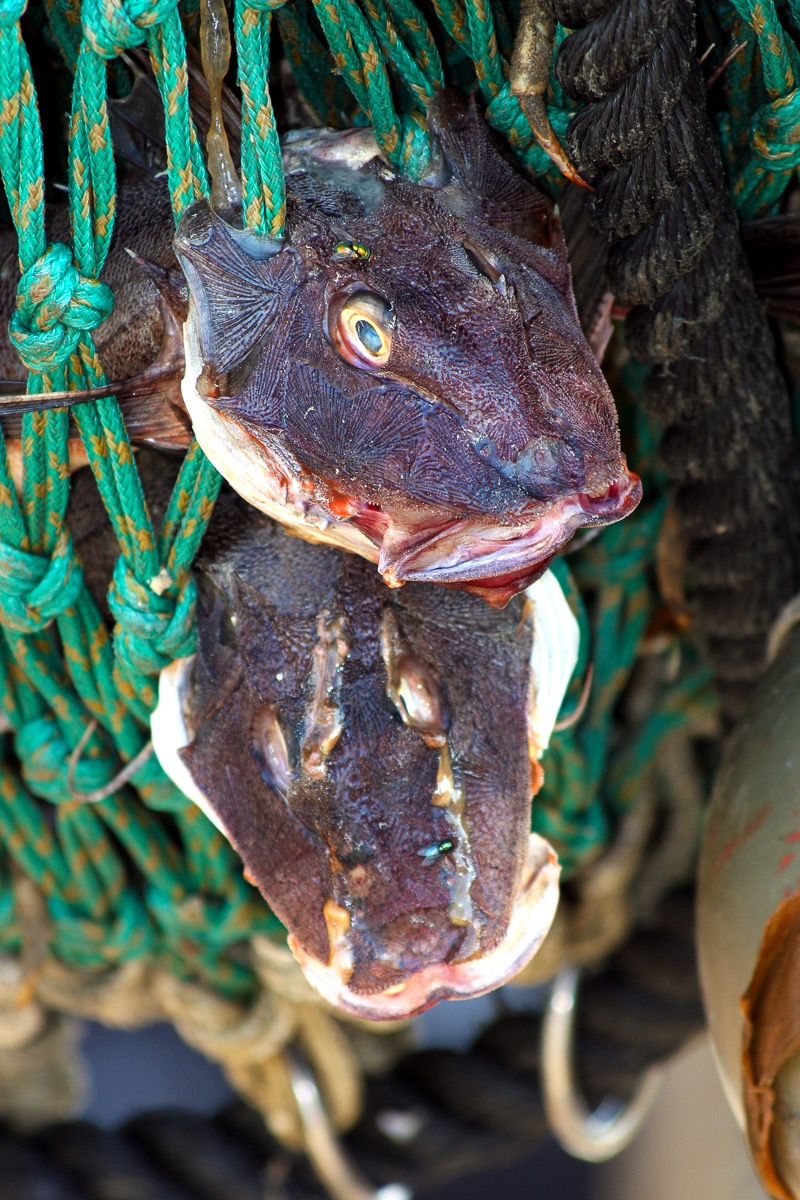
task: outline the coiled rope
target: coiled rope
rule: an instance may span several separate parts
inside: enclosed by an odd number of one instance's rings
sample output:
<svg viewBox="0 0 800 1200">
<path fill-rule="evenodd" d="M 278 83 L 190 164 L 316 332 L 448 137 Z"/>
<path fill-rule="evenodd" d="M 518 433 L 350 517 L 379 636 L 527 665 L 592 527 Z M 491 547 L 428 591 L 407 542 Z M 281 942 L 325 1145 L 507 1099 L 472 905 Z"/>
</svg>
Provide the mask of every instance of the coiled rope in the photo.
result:
<svg viewBox="0 0 800 1200">
<path fill-rule="evenodd" d="M 424 1050 L 401 1058 L 388 1078 L 369 1080 L 363 1120 L 344 1140 L 345 1151 L 375 1185 L 401 1181 L 415 1190 L 437 1186 L 454 1177 L 530 1154 L 549 1137 L 539 1082 L 540 1024 L 538 1016 L 519 1012 L 503 1015 L 489 1025 L 467 1052 Z M 64 1122 L 27 1138 L 0 1129 L 0 1200 L 22 1200 L 40 1194 L 63 1200 L 80 1196 L 97 1200 L 113 1200 L 121 1191 L 160 1200 L 259 1200 L 265 1178 L 274 1170 L 291 1200 L 325 1196 L 305 1161 L 275 1143 L 254 1111 L 237 1104 L 212 1120 L 193 1113 L 160 1111 L 139 1114 L 115 1133 L 84 1122 Z M 694 966 L 690 893 L 673 893 L 656 919 L 582 986 L 577 1047 L 587 1099 L 594 1104 L 607 1097 L 625 1098 L 643 1070 L 661 1061 L 702 1027 L 702 1015 Z"/>
</svg>

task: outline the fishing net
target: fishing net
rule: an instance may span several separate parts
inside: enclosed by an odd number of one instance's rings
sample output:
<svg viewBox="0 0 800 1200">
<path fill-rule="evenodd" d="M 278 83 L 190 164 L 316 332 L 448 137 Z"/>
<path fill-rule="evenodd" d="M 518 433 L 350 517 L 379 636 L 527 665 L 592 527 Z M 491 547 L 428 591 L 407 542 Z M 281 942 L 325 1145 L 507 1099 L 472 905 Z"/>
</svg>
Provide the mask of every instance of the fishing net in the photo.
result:
<svg viewBox="0 0 800 1200">
<path fill-rule="evenodd" d="M 268 1008 L 280 970 L 269 955 L 283 933 L 221 834 L 173 785 L 150 752 L 149 723 L 160 669 L 194 649 L 192 564 L 212 513 L 221 481 L 195 442 L 187 452 L 163 521 L 153 524 L 118 401 L 113 396 L 74 406 L 71 415 L 120 550 L 108 599 L 114 625 L 109 628 L 88 590 L 68 530 L 70 416 L 58 407 L 23 417 L 21 488 L 0 445 L 0 701 L 7 725 L 0 771 L 0 948 L 13 968 L 4 1003 L 28 1001 L 114 1020 L 124 995 L 133 996 L 130 1023 L 164 1014 L 177 1019 L 201 995 L 215 1013 L 186 1036 L 223 1060 L 226 1048 L 209 1031 L 253 1025 L 249 1062 L 262 1060 L 298 1029 L 289 998 Z M 0 173 L 18 242 L 20 279 L 9 331 L 34 392 L 92 387 L 106 382 L 92 333 L 111 313 L 115 297 L 102 278 L 115 218 L 117 172 L 109 121 L 109 97 L 126 87 L 122 55 L 145 46 L 163 103 L 168 180 L 175 220 L 211 187 L 190 105 L 187 42 L 198 47 L 203 10 L 172 0 L 48 0 L 42 5 L 0 0 Z M 658 429 L 641 404 L 646 372 L 619 346 L 610 359 L 628 459 L 645 483 L 645 499 L 632 518 L 605 530 L 558 568 L 582 621 L 582 657 L 562 712 L 578 718 L 555 735 L 543 763 L 546 781 L 534 807 L 534 827 L 557 847 L 567 880 L 598 859 L 644 794 L 665 789 L 664 754 L 681 739 L 713 732 L 715 702 L 711 676 L 681 618 L 662 601 L 655 579 L 670 528 L 667 484 L 657 462 Z M 490 125 L 505 137 L 522 165 L 555 196 L 564 182 L 535 139 L 508 78 L 518 11 L 500 0 L 436 0 L 432 8 L 409 0 L 234 0 L 233 19 L 236 77 L 241 98 L 243 220 L 254 231 L 281 235 L 286 208 L 280 149 L 269 84 L 283 55 L 308 111 L 329 125 L 371 124 L 384 157 L 412 179 L 425 176 L 432 151 L 425 106 L 443 84 L 478 93 Z M 720 63 L 732 43 L 742 44 L 718 84 L 716 117 L 731 194 L 742 217 L 775 212 L 800 163 L 796 79 L 800 61 L 794 39 L 797 5 L 720 1 L 701 5 L 701 18 Z M 26 44 L 42 46 L 44 36 L 73 78 L 65 163 L 72 244 L 47 242 L 42 110 L 59 102 L 56 77 L 34 76 Z M 581 108 L 554 70 L 546 97 L 553 129 L 564 139 Z M 206 72 L 220 83 L 228 68 L 224 45 Z M 553 61 L 570 42 L 566 15 L 556 31 Z M 654 661 L 658 667 L 634 693 L 648 703 L 629 704 L 632 685 Z M 594 672 L 587 705 L 580 704 L 588 667 Z M 342 1102 L 342 1124 L 355 1108 Z"/>
</svg>

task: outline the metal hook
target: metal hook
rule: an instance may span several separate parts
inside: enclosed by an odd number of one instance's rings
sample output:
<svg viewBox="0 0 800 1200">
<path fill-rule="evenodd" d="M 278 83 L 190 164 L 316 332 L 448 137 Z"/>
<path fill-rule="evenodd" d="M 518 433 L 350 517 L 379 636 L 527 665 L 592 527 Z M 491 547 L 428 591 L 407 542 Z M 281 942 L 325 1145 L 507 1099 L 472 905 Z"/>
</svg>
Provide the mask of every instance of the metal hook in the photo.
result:
<svg viewBox="0 0 800 1200">
<path fill-rule="evenodd" d="M 393 1183 L 374 1189 L 347 1158 L 326 1114 L 314 1076 L 296 1050 L 285 1053 L 294 1097 L 298 1108 L 307 1156 L 315 1172 L 333 1200 L 412 1200 L 412 1193 L 405 1185 Z"/>
<path fill-rule="evenodd" d="M 604 1099 L 594 1112 L 590 1112 L 575 1080 L 573 1055 L 576 996 L 580 974 L 577 968 L 571 967 L 561 972 L 554 980 L 543 1022 L 541 1072 L 545 1109 L 551 1130 L 564 1149 L 573 1156 L 589 1162 L 604 1162 L 617 1155 L 632 1141 L 650 1110 L 663 1082 L 663 1068 L 652 1068 L 647 1071 L 629 1102 L 624 1104 L 612 1098 Z"/>
</svg>

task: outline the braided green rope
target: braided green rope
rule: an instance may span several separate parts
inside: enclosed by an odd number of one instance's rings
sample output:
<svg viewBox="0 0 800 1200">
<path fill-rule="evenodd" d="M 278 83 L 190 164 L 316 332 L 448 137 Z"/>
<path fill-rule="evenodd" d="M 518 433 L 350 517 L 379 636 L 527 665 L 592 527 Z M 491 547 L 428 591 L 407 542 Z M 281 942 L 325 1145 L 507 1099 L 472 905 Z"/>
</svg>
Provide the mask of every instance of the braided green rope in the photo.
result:
<svg viewBox="0 0 800 1200">
<path fill-rule="evenodd" d="M 387 67 L 379 49 L 382 37 L 391 46 L 395 65 L 402 63 L 411 71 L 405 82 L 411 95 L 428 94 L 437 85 L 422 74 L 417 60 L 404 49 L 393 22 L 390 27 L 382 20 L 380 7 L 375 8 L 377 23 L 382 32 L 379 36 L 355 0 L 343 0 L 337 5 L 328 0 L 313 0 L 315 12 L 330 48 L 335 66 L 373 127 L 377 141 L 384 156 L 402 172 L 415 179 L 425 175 L 430 157 L 430 141 L 422 110 L 414 109 L 404 112 L 396 104 Z M 429 37 L 420 16 L 420 31 L 414 31 L 414 36 L 429 44 Z M 435 70 L 438 64 L 431 56 L 429 70 Z"/>
<path fill-rule="evenodd" d="M 245 223 L 256 232 L 282 236 L 285 217 L 285 192 L 281 160 L 281 152 L 268 87 L 271 5 L 265 0 L 251 0 L 250 4 L 235 0 L 234 11 L 234 25 L 238 56 L 238 78 L 242 93 L 243 135 L 241 152 Z"/>
<path fill-rule="evenodd" d="M 309 22 L 309 0 L 296 0 L 291 5 L 283 4 L 277 11 L 277 23 L 288 61 L 300 92 L 319 124 L 339 128 L 353 124 L 358 114 L 357 105 L 342 79 L 332 71 L 328 52 Z"/>
<path fill-rule="evenodd" d="M 727 67 L 723 80 L 728 102 L 719 123 L 724 156 L 728 167 L 732 195 L 741 219 L 749 219 L 774 211 L 800 165 L 800 52 L 784 25 L 774 0 L 731 0 L 732 8 L 707 9 L 706 24 L 720 26 L 731 42 L 744 43 L 744 48 Z M 800 15 L 800 7 L 795 1 L 790 5 L 795 21 Z"/>
<path fill-rule="evenodd" d="M 130 760 L 145 744 L 143 728 L 156 699 L 151 677 L 172 657 L 191 648 L 193 592 L 188 572 L 212 507 L 219 481 L 196 446 L 188 457 L 170 511 L 169 527 L 155 537 L 118 407 L 113 400 L 78 406 L 74 414 L 124 554 L 114 578 L 120 618 L 114 655 L 101 620 L 85 588 L 62 524 L 68 492 L 65 413 L 36 414 L 27 420 L 22 513 L 5 466 L 0 482 L 5 564 L 1 601 L 12 674 L 22 676 L 3 698 L 29 791 L 57 805 L 57 837 L 80 885 L 51 896 L 57 953 L 80 966 L 105 965 L 143 952 L 165 954 L 180 973 L 208 978 L 236 994 L 253 986 L 249 970 L 209 952 L 206 924 L 214 924 L 218 949 L 269 926 L 270 916 L 234 868 L 234 854 L 205 820 L 194 813 L 152 759 L 133 776 L 140 799 L 171 814 L 185 834 L 183 857 L 159 819 L 144 811 L 127 788 L 92 809 L 69 799 L 71 786 L 89 792 L 113 779 L 121 758 Z M 108 49 L 109 39 L 135 44 L 147 36 L 167 111 L 168 153 L 176 216 L 206 185 L 188 112 L 185 54 L 174 4 L 162 13 L 164 28 L 156 27 L 151 5 L 138 10 L 146 35 L 114 4 L 105 7 L 78 51 L 70 141 L 70 195 L 75 259 L 66 247 L 44 248 L 40 134 L 29 68 L 17 27 L 2 32 L 17 53 L 17 105 L 14 74 L 6 76 L 3 177 L 19 231 L 23 275 L 12 335 L 28 366 L 50 371 L 35 387 L 53 386 L 60 360 L 72 386 L 104 381 L 88 332 L 110 309 L 110 292 L 95 280 L 105 259 L 113 225 L 115 183 L 105 99 L 105 65 L 95 47 Z M 111 829 L 146 882 L 147 908 L 133 891 L 106 828 Z M 37 807 L 7 773 L 5 793 L 25 814 L 27 827 L 37 827 Z M 87 727 L 84 703 L 112 735 L 91 734 L 76 763 L 74 753 Z M 165 569 L 173 574 L 173 596 L 156 595 L 148 584 Z M 5 812 L 0 819 L 9 834 L 8 851 L 16 855 L 18 840 Z M 41 860 L 37 860 L 37 881 L 47 894 Z M 57 619 L 61 648 L 47 624 Z M 53 550 L 48 561 L 32 551 Z"/>
</svg>

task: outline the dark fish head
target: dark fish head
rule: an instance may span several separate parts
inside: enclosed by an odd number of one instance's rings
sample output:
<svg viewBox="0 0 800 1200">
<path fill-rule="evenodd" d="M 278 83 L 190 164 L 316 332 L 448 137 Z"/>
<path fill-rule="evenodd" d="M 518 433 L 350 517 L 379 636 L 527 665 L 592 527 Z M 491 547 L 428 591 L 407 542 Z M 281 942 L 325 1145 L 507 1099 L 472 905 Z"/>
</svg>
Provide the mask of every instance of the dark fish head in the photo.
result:
<svg viewBox="0 0 800 1200">
<path fill-rule="evenodd" d="M 332 1004 L 376 1021 L 411 1016 L 441 999 L 481 994 L 505 982 L 534 954 L 550 926 L 558 898 L 558 865 L 549 844 L 530 832 L 531 798 L 541 772 L 537 763 L 575 661 L 575 623 L 551 575 L 501 613 L 458 591 L 416 586 L 390 594 L 363 560 L 289 538 L 258 516 L 205 571 L 199 606 L 197 655 L 165 670 L 152 729 L 159 760 L 181 789 L 200 803 L 237 849 L 251 879 L 289 930 L 289 943 L 307 978 Z"/>
<path fill-rule="evenodd" d="M 288 221 L 283 245 L 234 230 L 208 208 L 194 208 L 185 218 L 175 245 L 191 291 L 184 393 L 199 441 L 245 499 L 308 536 L 356 551 L 373 560 L 390 586 L 412 581 L 440 582 L 480 592 L 499 605 L 536 578 L 578 527 L 615 521 L 632 510 L 640 498 L 640 481 L 625 467 L 612 397 L 579 327 L 561 230 L 549 203 L 497 153 L 475 108 L 446 93 L 430 111 L 440 150 L 438 173 L 423 185 L 398 178 L 381 162 L 363 131 L 296 139 L 287 149 Z"/>
</svg>

